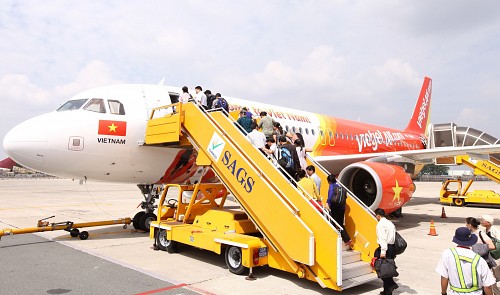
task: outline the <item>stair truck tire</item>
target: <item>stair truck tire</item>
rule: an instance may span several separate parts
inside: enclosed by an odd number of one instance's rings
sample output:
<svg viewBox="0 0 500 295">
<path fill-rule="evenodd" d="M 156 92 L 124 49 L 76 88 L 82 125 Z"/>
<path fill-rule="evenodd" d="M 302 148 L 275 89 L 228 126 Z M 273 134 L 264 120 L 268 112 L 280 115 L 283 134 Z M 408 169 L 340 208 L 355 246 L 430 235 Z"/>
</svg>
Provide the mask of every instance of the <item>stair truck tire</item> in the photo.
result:
<svg viewBox="0 0 500 295">
<path fill-rule="evenodd" d="M 178 242 L 176 241 L 168 240 L 166 237 L 166 230 L 164 229 L 158 229 L 156 233 L 156 237 L 155 238 L 157 247 L 161 250 L 169 253 L 173 253 L 177 252 L 177 248 Z"/>
<path fill-rule="evenodd" d="M 460 198 L 455 198 L 454 197 L 453 202 L 456 206 L 460 206 L 460 207 L 465 205 L 465 203 L 464 199 Z"/>
<path fill-rule="evenodd" d="M 241 248 L 234 246 L 228 246 L 225 251 L 225 261 L 228 268 L 230 272 L 238 275 L 242 275 L 248 272 L 249 269 L 242 264 L 242 252 Z"/>
</svg>

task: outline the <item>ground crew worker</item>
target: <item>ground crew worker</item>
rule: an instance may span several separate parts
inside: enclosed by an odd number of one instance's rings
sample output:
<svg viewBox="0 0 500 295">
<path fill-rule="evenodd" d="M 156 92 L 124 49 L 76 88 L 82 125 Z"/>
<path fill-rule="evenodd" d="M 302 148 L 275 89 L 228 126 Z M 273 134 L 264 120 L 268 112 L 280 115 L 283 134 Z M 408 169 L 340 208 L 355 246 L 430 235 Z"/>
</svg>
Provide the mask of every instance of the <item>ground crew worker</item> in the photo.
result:
<svg viewBox="0 0 500 295">
<path fill-rule="evenodd" d="M 477 242 L 478 237 L 472 234 L 470 230 L 466 227 L 458 227 L 452 241 L 457 244 L 457 248 L 450 248 L 445 250 L 436 268 L 436 272 L 441 275 L 441 295 L 454 294 L 482 295 L 480 294 L 492 295 L 492 286 L 496 281 L 485 260 L 469 248 Z"/>
</svg>

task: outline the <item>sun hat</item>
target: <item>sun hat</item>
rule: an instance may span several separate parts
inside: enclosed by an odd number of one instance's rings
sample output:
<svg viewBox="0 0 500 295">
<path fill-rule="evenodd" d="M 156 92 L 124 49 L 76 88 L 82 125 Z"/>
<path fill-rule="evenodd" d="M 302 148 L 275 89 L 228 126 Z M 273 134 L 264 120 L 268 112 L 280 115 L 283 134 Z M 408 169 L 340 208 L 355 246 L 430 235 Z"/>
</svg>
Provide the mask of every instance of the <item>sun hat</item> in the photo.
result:
<svg viewBox="0 0 500 295">
<path fill-rule="evenodd" d="M 455 234 L 455 235 L 452 240 L 455 243 L 461 246 L 469 246 L 473 245 L 477 243 L 478 238 L 476 235 L 472 234 L 469 228 L 465 227 L 460 227 L 456 229 Z"/>
<path fill-rule="evenodd" d="M 488 222 L 493 225 L 494 220 L 492 216 L 487 214 L 483 215 L 482 214 L 481 219 L 482 219 L 487 222 Z"/>
</svg>

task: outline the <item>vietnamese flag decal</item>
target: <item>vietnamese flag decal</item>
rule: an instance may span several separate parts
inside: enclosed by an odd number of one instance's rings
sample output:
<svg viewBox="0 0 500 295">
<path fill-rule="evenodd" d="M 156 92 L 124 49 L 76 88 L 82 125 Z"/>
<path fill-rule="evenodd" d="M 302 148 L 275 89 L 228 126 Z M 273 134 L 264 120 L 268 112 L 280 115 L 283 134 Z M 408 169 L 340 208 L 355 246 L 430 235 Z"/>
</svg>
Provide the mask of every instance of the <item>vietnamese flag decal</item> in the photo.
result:
<svg viewBox="0 0 500 295">
<path fill-rule="evenodd" d="M 103 120 L 99 120 L 98 135 L 103 135 L 126 136 L 126 128 L 127 122 L 125 121 L 119 121 Z"/>
</svg>

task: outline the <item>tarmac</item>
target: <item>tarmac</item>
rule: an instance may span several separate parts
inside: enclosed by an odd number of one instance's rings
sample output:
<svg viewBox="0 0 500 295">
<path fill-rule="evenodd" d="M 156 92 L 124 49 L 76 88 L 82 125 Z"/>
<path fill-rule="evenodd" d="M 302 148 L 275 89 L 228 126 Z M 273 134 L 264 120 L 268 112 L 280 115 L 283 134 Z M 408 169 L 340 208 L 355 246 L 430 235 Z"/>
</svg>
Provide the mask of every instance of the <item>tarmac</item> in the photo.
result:
<svg viewBox="0 0 500 295">
<path fill-rule="evenodd" d="M 317 283 L 298 278 L 292 274 L 266 267 L 254 268 L 255 281 L 229 273 L 222 256 L 199 249 L 184 246 L 179 253 L 170 254 L 152 249 L 153 241 L 149 239 L 149 234 L 119 225 L 86 228 L 90 235 L 87 240 L 72 238 L 64 231 L 57 231 L 1 237 L 0 243 L 1 263 L 0 275 L 2 279 L 0 294 L 222 294 L 265 295 L 276 294 L 379 294 L 383 283 L 378 280 L 340 292 L 322 288 Z M 55 215 L 49 222 L 86 222 L 115 219 L 134 216 L 143 197 L 137 187 L 131 184 L 87 182 L 83 184 L 69 179 L 7 179 L 0 179 L 0 228 L 15 228 L 34 227 L 39 219 Z M 400 275 L 394 280 L 401 286 L 392 294 L 440 294 L 440 278 L 434 270 L 443 250 L 455 245 L 451 240 L 456 228 L 465 224 L 465 218 L 469 216 L 478 217 L 482 214 L 491 214 L 500 224 L 498 209 L 490 206 L 472 206 L 459 207 L 439 204 L 440 183 L 416 182 L 417 189 L 412 199 L 403 209 L 403 218 L 392 219 L 398 231 L 408 242 L 408 249 L 396 259 Z M 493 182 L 475 182 L 470 189 L 490 189 L 500 193 L 500 185 Z M 437 236 L 430 236 L 430 220 L 434 221 Z M 444 207 L 446 218 L 440 218 Z"/>
</svg>

